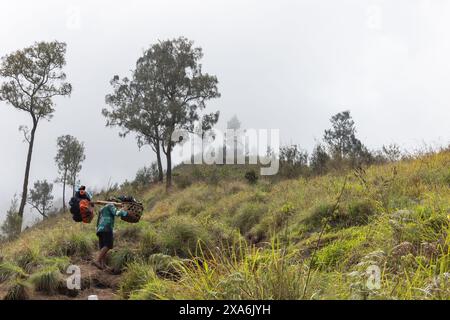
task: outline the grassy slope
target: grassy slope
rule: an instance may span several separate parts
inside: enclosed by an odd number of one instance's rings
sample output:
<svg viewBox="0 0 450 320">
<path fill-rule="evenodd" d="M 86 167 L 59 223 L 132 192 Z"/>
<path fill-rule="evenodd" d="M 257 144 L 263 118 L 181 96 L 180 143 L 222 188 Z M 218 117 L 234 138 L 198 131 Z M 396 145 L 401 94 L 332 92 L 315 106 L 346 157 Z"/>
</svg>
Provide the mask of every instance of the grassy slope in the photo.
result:
<svg viewBox="0 0 450 320">
<path fill-rule="evenodd" d="M 110 275 L 92 271 L 87 263 L 95 249 L 94 222 L 90 225 L 75 224 L 68 215 L 50 219 L 24 232 L 19 239 L 1 246 L 0 291 L 12 298 L 58 298 L 69 294 L 62 289 L 62 271 L 70 263 L 81 264 L 84 287 L 90 287 L 77 296 L 83 298 L 89 293 L 105 293 L 104 298 L 112 298 L 112 291 L 120 298 L 143 299 L 225 299 L 362 299 L 450 299 L 449 215 L 450 211 L 450 152 L 442 152 L 416 160 L 371 167 L 363 171 L 305 179 L 298 179 L 273 182 L 262 180 L 253 186 L 238 180 L 223 179 L 231 176 L 242 177 L 242 171 L 224 166 L 214 169 L 209 168 L 180 168 L 178 178 L 183 186 L 166 195 L 163 186 L 155 186 L 139 193 L 147 208 L 142 221 L 134 225 L 117 222 L 116 245 L 110 263 L 117 275 Z M 381 288 L 367 289 L 366 269 L 375 264 L 381 271 Z M 202 177 L 204 182 L 189 183 L 185 177 Z M 318 243 L 319 234 L 323 227 L 325 232 Z M 342 196 L 338 204 L 336 200 L 342 190 Z"/>
</svg>

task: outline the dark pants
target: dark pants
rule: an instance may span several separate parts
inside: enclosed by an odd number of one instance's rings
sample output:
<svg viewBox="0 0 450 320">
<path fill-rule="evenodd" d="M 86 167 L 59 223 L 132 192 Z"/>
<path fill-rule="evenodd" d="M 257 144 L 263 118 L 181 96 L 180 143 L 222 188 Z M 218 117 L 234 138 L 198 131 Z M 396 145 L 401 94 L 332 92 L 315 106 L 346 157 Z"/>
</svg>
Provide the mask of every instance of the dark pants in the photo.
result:
<svg viewBox="0 0 450 320">
<path fill-rule="evenodd" d="M 99 247 L 100 251 L 103 247 L 108 247 L 109 249 L 113 249 L 113 243 L 114 241 L 113 232 L 98 232 L 97 235 L 99 239 Z"/>
</svg>

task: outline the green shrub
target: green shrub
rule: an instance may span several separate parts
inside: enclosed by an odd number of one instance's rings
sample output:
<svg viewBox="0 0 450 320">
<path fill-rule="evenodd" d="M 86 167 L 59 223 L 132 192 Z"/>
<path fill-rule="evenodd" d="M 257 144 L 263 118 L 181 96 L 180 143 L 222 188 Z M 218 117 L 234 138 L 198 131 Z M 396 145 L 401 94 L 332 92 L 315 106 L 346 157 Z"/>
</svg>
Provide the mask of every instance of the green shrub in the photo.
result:
<svg viewBox="0 0 450 320">
<path fill-rule="evenodd" d="M 290 224 L 290 219 L 293 215 L 295 211 L 294 206 L 290 203 L 285 203 L 280 209 L 269 213 L 264 216 L 259 223 L 252 228 L 249 233 L 250 238 L 256 243 L 275 235 L 281 236 L 279 233 L 283 231 L 283 236 L 288 236 L 284 234 L 287 231 Z"/>
<path fill-rule="evenodd" d="M 209 235 L 204 227 L 196 221 L 187 217 L 181 216 L 179 217 L 172 217 L 165 221 L 165 224 L 162 229 L 161 237 L 162 247 L 170 254 L 176 254 L 182 257 L 188 257 L 196 251 L 198 242 L 202 242 L 204 244 L 209 245 L 211 241 Z"/>
<path fill-rule="evenodd" d="M 119 293 L 122 298 L 128 299 L 131 293 L 140 289 L 147 283 L 157 277 L 152 267 L 148 264 L 140 262 L 133 262 L 127 265 L 125 272 L 122 277 L 119 287 Z"/>
<path fill-rule="evenodd" d="M 246 233 L 254 226 L 259 222 L 262 217 L 266 212 L 267 208 L 263 204 L 257 203 L 247 203 L 242 207 L 241 207 L 237 214 L 232 218 L 232 226 L 238 228 L 242 234 Z"/>
<path fill-rule="evenodd" d="M 363 225 L 368 224 L 370 217 L 376 214 L 377 210 L 373 202 L 369 200 L 359 200 L 351 202 L 348 206 L 348 214 L 344 219 L 343 224 L 347 226 L 352 226 Z"/>
<path fill-rule="evenodd" d="M 259 177 L 258 176 L 255 171 L 256 170 L 250 170 L 245 173 L 245 178 L 249 184 L 255 184 L 258 180 Z"/>
<path fill-rule="evenodd" d="M 21 279 L 16 278 L 10 282 L 8 286 L 8 290 L 4 298 L 4 300 L 28 300 L 30 297 L 30 285 L 25 281 Z"/>
<path fill-rule="evenodd" d="M 320 203 L 320 204 L 313 208 L 311 213 L 310 214 L 305 220 L 305 224 L 312 228 L 316 228 L 321 226 L 323 223 L 325 218 L 326 219 L 330 219 L 333 209 L 334 205 L 333 205 L 329 203 Z"/>
<path fill-rule="evenodd" d="M 139 188 L 147 187 L 158 180 L 159 173 L 158 170 L 157 164 L 156 162 L 152 162 L 150 166 L 141 168 L 137 171 L 134 181 L 131 183 L 134 187 Z"/>
<path fill-rule="evenodd" d="M 326 220 L 330 226 L 337 228 L 343 228 L 368 224 L 370 217 L 377 213 L 376 205 L 370 200 L 356 200 L 351 202 L 346 206 L 342 204 L 336 208 L 333 214 L 334 204 L 320 204 L 314 208 L 310 216 L 305 221 L 306 224 L 312 228 L 320 228 Z"/>
</svg>

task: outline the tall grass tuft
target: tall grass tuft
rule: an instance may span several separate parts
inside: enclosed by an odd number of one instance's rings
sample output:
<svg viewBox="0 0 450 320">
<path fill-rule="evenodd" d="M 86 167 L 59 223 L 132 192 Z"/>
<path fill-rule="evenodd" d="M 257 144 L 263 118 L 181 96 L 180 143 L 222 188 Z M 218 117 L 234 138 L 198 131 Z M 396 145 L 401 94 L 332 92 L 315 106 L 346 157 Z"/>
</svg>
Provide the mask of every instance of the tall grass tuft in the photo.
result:
<svg viewBox="0 0 450 320">
<path fill-rule="evenodd" d="M 38 291 L 43 292 L 47 294 L 55 294 L 60 286 L 62 282 L 61 281 L 61 275 L 57 267 L 51 266 L 52 267 L 47 267 L 35 273 L 30 276 L 30 281 L 34 286 L 35 290 Z"/>
<path fill-rule="evenodd" d="M 4 300 L 28 300 L 30 297 L 30 286 L 27 282 L 22 279 L 15 279 L 10 281 L 10 283 L 8 287 L 8 290 L 4 298 Z"/>
<path fill-rule="evenodd" d="M 11 262 L 6 261 L 0 264 L 0 283 L 10 279 L 19 278 L 26 278 L 27 276 L 26 272 L 19 266 Z"/>
<path fill-rule="evenodd" d="M 179 270 L 181 269 L 182 263 L 180 259 L 170 256 L 159 253 L 150 256 L 147 261 L 157 275 L 164 278 L 175 279 L 179 278 L 180 274 Z"/>
<path fill-rule="evenodd" d="M 25 272 L 29 273 L 33 271 L 32 270 L 38 266 L 42 259 L 42 256 L 40 251 L 38 247 L 34 246 L 32 247 L 26 247 L 15 254 L 15 261 L 18 266 L 22 268 Z"/>
<path fill-rule="evenodd" d="M 173 254 L 183 257 L 188 257 L 192 254 L 194 254 L 197 247 L 197 243 L 201 242 L 207 245 L 211 244 L 211 239 L 205 227 L 196 221 L 185 217 L 173 217 L 166 220 L 167 226 L 162 230 L 161 237 L 161 244 L 166 253 Z"/>
<path fill-rule="evenodd" d="M 128 264 L 136 260 L 137 256 L 136 252 L 133 250 L 129 248 L 122 248 L 112 253 L 109 259 L 109 262 L 113 272 L 118 273 L 122 272 L 126 267 L 127 265 Z"/>
<path fill-rule="evenodd" d="M 157 277 L 153 269 L 149 264 L 141 262 L 132 262 L 127 265 L 126 271 L 123 275 L 119 288 L 119 293 L 122 298 L 127 299 L 130 297 L 130 294 L 141 289 L 147 283 L 157 278 Z"/>
<path fill-rule="evenodd" d="M 68 235 L 62 235 L 53 241 L 50 245 L 50 253 L 57 256 L 75 256 L 86 259 L 90 258 L 91 254 L 93 250 L 94 246 L 93 238 L 86 234 L 82 233 L 72 233 Z"/>
<path fill-rule="evenodd" d="M 301 299 L 303 287 L 306 279 L 307 267 L 297 260 L 294 253 L 287 254 L 274 241 L 269 251 L 249 245 L 244 242 L 238 242 L 231 251 L 225 248 L 209 252 L 193 259 L 191 265 L 187 265 L 181 269 L 181 282 L 190 294 L 192 298 L 201 299 Z M 312 286 L 314 287 L 316 277 L 312 276 Z M 311 290 L 310 299 L 316 291 Z"/>
<path fill-rule="evenodd" d="M 159 251 L 160 251 L 160 245 L 158 237 L 158 235 L 153 229 L 149 229 L 144 232 L 143 233 L 138 246 L 139 254 L 145 258 L 147 258 L 153 254 Z"/>
</svg>

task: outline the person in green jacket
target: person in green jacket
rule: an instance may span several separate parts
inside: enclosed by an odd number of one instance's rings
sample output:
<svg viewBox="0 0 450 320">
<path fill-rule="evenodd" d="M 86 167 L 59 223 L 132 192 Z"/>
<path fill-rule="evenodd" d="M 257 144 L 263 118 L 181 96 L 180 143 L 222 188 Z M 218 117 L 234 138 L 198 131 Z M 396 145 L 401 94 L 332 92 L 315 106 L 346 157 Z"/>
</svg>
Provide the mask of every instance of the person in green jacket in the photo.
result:
<svg viewBox="0 0 450 320">
<path fill-rule="evenodd" d="M 108 204 L 100 210 L 98 219 L 97 224 L 97 231 L 96 233 L 99 239 L 99 249 L 100 251 L 97 260 L 93 263 L 100 269 L 106 269 L 106 257 L 109 250 L 113 248 L 114 238 L 113 231 L 114 227 L 115 217 L 120 216 L 125 216 L 128 214 L 127 211 L 118 209 L 112 204 Z"/>
</svg>

